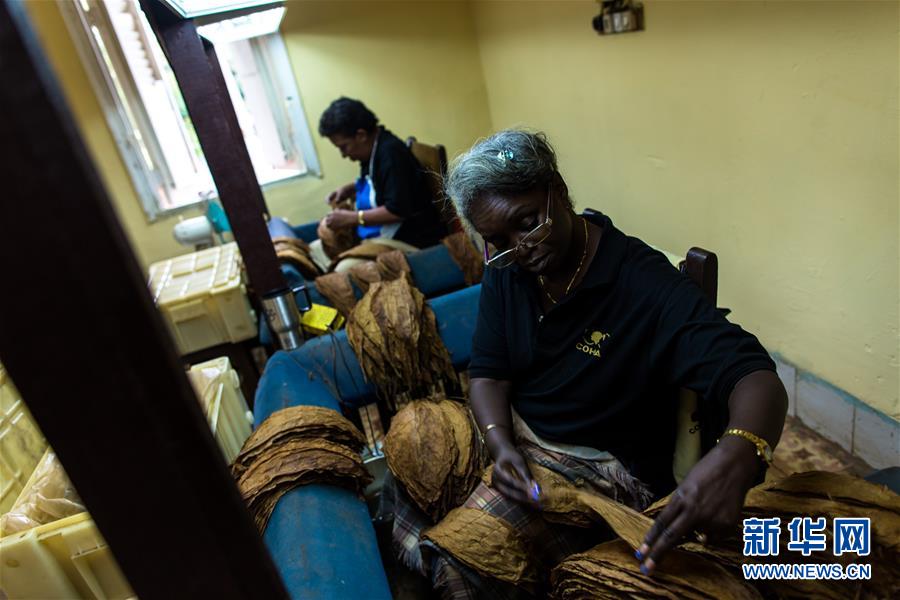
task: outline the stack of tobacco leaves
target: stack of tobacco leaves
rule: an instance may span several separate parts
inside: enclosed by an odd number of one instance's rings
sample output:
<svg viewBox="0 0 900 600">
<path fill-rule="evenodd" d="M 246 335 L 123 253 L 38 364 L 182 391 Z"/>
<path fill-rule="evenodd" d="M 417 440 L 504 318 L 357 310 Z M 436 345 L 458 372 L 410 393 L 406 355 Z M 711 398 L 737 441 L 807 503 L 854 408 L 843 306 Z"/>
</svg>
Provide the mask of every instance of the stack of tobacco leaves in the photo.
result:
<svg viewBox="0 0 900 600">
<path fill-rule="evenodd" d="M 782 531 L 779 556 L 765 560 L 773 562 L 822 563 L 839 563 L 845 566 L 852 563 L 871 564 L 872 579 L 859 581 L 843 580 L 780 580 L 767 583 L 781 597 L 802 595 L 825 598 L 900 598 L 900 497 L 885 487 L 844 474 L 815 471 L 795 474 L 784 479 L 760 485 L 749 492 L 745 501 L 743 518 L 758 517 L 780 517 Z M 870 555 L 861 557 L 851 553 L 833 557 L 833 520 L 837 518 L 869 518 L 871 535 Z M 826 552 L 813 553 L 810 557 L 788 550 L 787 545 L 790 540 L 787 525 L 795 517 L 825 518 Z M 732 549 L 737 560 L 743 549 L 736 544 Z"/>
<path fill-rule="evenodd" d="M 486 462 L 486 453 L 466 406 L 456 401 L 438 397 L 431 400 L 419 400 L 407 404 L 393 417 L 390 430 L 385 439 L 384 446 L 388 467 L 420 509 L 435 522 L 465 501 L 479 481 Z"/>
<path fill-rule="evenodd" d="M 277 237 L 272 239 L 278 259 L 282 262 L 288 263 L 296 267 L 303 276 L 310 279 L 317 277 L 320 273 L 319 269 L 311 258 L 308 244 L 304 241 L 297 238 L 283 237 Z"/>
<path fill-rule="evenodd" d="M 445 386 L 456 388 L 458 383 L 448 352 L 438 334 L 434 314 L 426 303 L 423 295 L 404 278 L 394 280 L 375 282 L 351 312 L 346 328 L 348 340 L 356 355 L 364 374 L 376 387 L 391 409 L 396 410 L 394 399 L 400 394 L 406 392 L 412 397 L 425 397 Z"/>
<path fill-rule="evenodd" d="M 320 276 L 315 279 L 315 285 L 318 292 L 323 296 L 346 318 L 348 318 L 357 301 L 350 279 L 346 273 L 339 273 L 335 272 Z"/>
<path fill-rule="evenodd" d="M 354 266 L 350 271 L 349 277 L 346 273 L 330 273 L 316 278 L 315 282 L 317 290 L 347 319 L 357 302 L 350 277 L 363 293 L 367 291 L 371 283 L 378 281 L 388 281 L 403 277 L 411 282 L 410 268 L 402 251 L 398 250 L 392 250 L 378 255 L 375 261 Z"/>
<path fill-rule="evenodd" d="M 660 598 L 702 600 L 717 600 L 722 599 L 747 600 L 762 599 L 761 595 L 754 588 L 714 562 L 682 550 L 671 550 L 653 576 L 649 577 L 642 574 L 632 549 L 623 541 L 618 540 L 601 544 L 584 553 L 571 556 L 552 570 L 553 597 L 562 600 L 594 598 Z"/>
<path fill-rule="evenodd" d="M 451 257 L 463 272 L 464 278 L 466 285 L 473 285 L 480 282 L 483 275 L 484 263 L 482 255 L 475 246 L 469 236 L 464 232 L 457 232 L 445 237 L 442 242 L 447 248 Z"/>
<path fill-rule="evenodd" d="M 365 442 L 364 437 L 353 424 L 333 410 L 309 406 L 289 407 L 272 414 L 248 439 L 231 467 L 242 495 L 253 515 L 257 527 L 262 533 L 278 500 L 284 493 L 300 485 L 323 483 L 341 486 L 360 493 L 371 480 L 359 453 Z"/>
<path fill-rule="evenodd" d="M 735 581 L 746 587 L 741 570 L 741 563 L 775 563 L 840 564 L 860 563 L 872 565 L 872 578 L 868 580 L 776 580 L 751 582 L 758 592 L 766 598 L 900 598 L 900 497 L 885 488 L 848 475 L 820 472 L 808 472 L 793 475 L 779 481 L 762 484 L 748 492 L 742 518 L 781 518 L 781 531 L 778 557 L 745 557 L 739 531 L 706 545 L 690 542 L 683 544 L 678 552 L 668 554 L 659 566 L 660 571 L 651 579 L 640 574 L 632 552 L 619 542 L 621 550 L 610 551 L 609 544 L 603 544 L 586 553 L 568 558 L 553 571 L 554 595 L 559 598 L 640 596 L 653 598 L 694 597 L 679 589 L 657 586 L 658 580 L 672 574 L 682 577 L 697 590 L 705 591 L 709 576 L 696 573 L 691 568 L 713 564 L 731 578 L 727 581 L 716 570 L 717 591 L 697 597 L 728 598 L 745 598 L 747 592 L 735 589 Z M 832 556 L 834 517 L 869 517 L 871 521 L 871 553 L 864 557 L 848 554 Z M 826 518 L 826 551 L 806 557 L 789 549 L 787 525 L 794 517 Z M 632 548 L 644 538 L 638 529 L 629 531 L 603 515 L 604 519 Z M 669 498 L 665 498 L 645 510 L 643 530 L 667 505 Z M 552 505 L 554 493 L 542 487 L 548 499 L 541 502 Z M 613 589 L 611 582 L 619 582 Z"/>
<path fill-rule="evenodd" d="M 333 260 L 338 257 L 339 254 L 352 248 L 355 243 L 354 232 L 352 228 L 343 228 L 335 230 L 328 227 L 325 223 L 326 219 L 324 217 L 317 227 L 317 236 L 322 243 L 322 247 L 326 255 Z"/>
</svg>

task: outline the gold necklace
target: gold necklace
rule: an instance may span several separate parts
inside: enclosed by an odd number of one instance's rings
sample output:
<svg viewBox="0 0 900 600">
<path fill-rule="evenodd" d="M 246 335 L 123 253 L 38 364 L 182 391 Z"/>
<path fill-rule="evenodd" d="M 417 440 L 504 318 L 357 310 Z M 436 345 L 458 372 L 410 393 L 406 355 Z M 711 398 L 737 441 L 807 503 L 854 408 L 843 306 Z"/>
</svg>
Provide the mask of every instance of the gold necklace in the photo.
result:
<svg viewBox="0 0 900 600">
<path fill-rule="evenodd" d="M 575 281 L 581 270 L 587 255 L 588 249 L 588 231 L 587 220 L 582 217 L 581 219 L 584 225 L 584 251 L 580 261 L 576 270 L 568 284 L 564 293 L 563 297 L 568 295 Z M 542 289 L 553 304 L 557 304 L 557 300 L 552 296 L 546 287 L 544 277 L 539 275 L 538 279 Z"/>
</svg>

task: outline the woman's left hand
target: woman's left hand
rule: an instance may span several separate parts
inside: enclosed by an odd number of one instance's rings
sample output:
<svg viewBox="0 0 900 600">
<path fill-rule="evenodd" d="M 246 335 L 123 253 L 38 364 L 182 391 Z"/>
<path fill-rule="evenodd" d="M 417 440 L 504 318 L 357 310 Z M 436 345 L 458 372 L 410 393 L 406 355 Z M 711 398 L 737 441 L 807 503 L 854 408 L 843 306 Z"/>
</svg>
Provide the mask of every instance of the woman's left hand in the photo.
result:
<svg viewBox="0 0 900 600">
<path fill-rule="evenodd" d="M 336 209 L 326 216 L 325 225 L 331 229 L 340 229 L 355 226 L 358 222 L 358 215 L 356 211 L 340 209 Z"/>
<path fill-rule="evenodd" d="M 670 502 L 656 519 L 636 555 L 641 564 L 641 571 L 650 575 L 668 550 L 698 533 L 712 537 L 737 525 L 747 492 L 753 484 L 762 464 L 752 444 L 737 436 L 727 436 L 693 467 L 674 493 Z"/>
</svg>

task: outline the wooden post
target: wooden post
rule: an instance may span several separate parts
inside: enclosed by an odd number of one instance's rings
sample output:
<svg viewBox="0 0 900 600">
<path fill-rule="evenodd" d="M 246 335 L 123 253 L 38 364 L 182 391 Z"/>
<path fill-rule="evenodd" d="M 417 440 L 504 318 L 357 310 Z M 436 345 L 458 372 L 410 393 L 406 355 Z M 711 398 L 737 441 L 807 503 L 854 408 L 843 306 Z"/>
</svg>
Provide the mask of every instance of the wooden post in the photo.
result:
<svg viewBox="0 0 900 600">
<path fill-rule="evenodd" d="M 0 357 L 42 431 L 58 455 L 136 594 L 143 600 L 182 598 L 287 598 L 286 591 L 232 479 L 149 292 L 136 259 L 77 131 L 20 0 L 0 0 L 0 115 L 0 173 L 4 186 L 0 210 L 0 252 L 3 282 L 0 305 Z"/>
<path fill-rule="evenodd" d="M 193 20 L 181 18 L 157 0 L 140 0 L 141 5 L 173 70 L 204 154 L 247 270 L 250 282 L 259 298 L 286 287 L 267 227 L 268 213 L 262 193 L 257 181 L 222 74 L 211 45 L 206 49 Z"/>
</svg>

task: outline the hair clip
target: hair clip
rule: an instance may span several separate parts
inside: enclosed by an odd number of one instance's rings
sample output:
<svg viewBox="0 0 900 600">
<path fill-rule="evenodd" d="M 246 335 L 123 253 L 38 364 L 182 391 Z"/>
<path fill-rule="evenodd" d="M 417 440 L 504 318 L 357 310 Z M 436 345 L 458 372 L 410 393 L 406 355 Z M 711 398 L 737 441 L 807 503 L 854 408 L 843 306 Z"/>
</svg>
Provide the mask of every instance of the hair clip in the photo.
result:
<svg viewBox="0 0 900 600">
<path fill-rule="evenodd" d="M 507 160 L 511 161 L 515 159 L 515 155 L 512 150 L 508 149 L 497 152 L 497 159 L 504 164 Z"/>
</svg>

